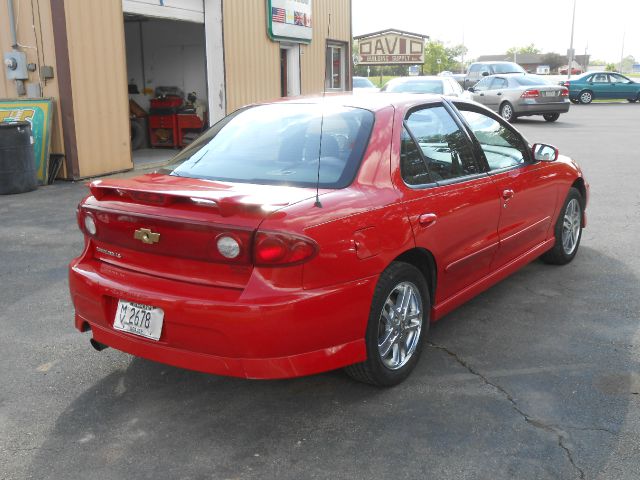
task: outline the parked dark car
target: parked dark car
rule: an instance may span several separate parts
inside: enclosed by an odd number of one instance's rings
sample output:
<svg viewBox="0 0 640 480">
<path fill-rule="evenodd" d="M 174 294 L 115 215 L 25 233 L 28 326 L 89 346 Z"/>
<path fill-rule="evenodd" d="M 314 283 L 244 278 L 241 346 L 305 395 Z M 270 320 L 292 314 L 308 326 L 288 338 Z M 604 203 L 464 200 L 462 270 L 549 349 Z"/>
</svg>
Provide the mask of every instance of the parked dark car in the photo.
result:
<svg viewBox="0 0 640 480">
<path fill-rule="evenodd" d="M 578 77 L 562 82 L 562 84 L 569 89 L 569 97 L 572 102 L 576 103 L 589 104 L 595 99 L 625 99 L 632 103 L 640 101 L 640 83 L 637 82 L 619 73 L 611 72 L 589 72 Z"/>
</svg>

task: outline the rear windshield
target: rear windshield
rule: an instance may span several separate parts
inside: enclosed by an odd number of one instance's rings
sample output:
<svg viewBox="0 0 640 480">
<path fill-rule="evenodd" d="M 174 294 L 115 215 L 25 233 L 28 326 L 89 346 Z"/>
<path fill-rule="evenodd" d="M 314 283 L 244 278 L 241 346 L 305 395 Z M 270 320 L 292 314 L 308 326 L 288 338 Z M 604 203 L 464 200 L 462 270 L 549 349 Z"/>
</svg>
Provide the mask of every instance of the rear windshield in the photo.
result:
<svg viewBox="0 0 640 480">
<path fill-rule="evenodd" d="M 521 76 L 516 76 L 512 78 L 518 85 L 523 86 L 549 85 L 550 83 L 549 81 L 543 78 L 536 76 L 531 75 Z"/>
<path fill-rule="evenodd" d="M 369 79 L 360 77 L 354 77 L 353 80 L 353 87 L 356 88 L 375 88 L 375 86 Z"/>
<path fill-rule="evenodd" d="M 508 63 L 506 64 L 495 64 L 493 67 L 494 73 L 500 74 L 509 73 L 513 73 L 526 72 L 520 65 L 513 63 Z"/>
<path fill-rule="evenodd" d="M 399 93 L 426 93 L 443 94 L 443 87 L 442 80 L 415 80 L 417 81 L 396 82 L 392 82 L 386 85 L 382 90 L 386 92 Z"/>
<path fill-rule="evenodd" d="M 161 173 L 178 176 L 232 182 L 313 187 L 317 184 L 322 188 L 344 188 L 352 182 L 362 159 L 374 121 L 374 114 L 364 109 L 317 104 L 277 104 L 252 107 L 236 112 L 212 127 L 191 145 L 177 155 Z M 318 184 L 318 166 L 320 180 Z"/>
</svg>

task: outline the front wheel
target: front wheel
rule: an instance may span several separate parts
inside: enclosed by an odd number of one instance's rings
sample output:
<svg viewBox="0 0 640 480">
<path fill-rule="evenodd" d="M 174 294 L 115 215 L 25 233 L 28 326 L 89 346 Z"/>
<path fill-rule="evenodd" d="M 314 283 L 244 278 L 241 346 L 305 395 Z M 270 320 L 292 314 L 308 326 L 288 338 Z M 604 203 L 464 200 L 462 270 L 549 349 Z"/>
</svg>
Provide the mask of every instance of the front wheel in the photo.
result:
<svg viewBox="0 0 640 480">
<path fill-rule="evenodd" d="M 510 103 L 506 102 L 505 103 L 501 105 L 499 112 L 500 116 L 505 120 L 509 122 L 511 122 L 515 120 L 515 115 L 513 107 Z"/>
<path fill-rule="evenodd" d="M 381 274 L 373 296 L 365 338 L 368 360 L 345 368 L 346 373 L 357 381 L 385 387 L 396 385 L 404 380 L 414 368 L 418 361 L 422 349 L 423 339 L 428 331 L 430 318 L 430 299 L 427 283 L 420 271 L 412 265 L 402 262 L 394 262 Z"/>
<path fill-rule="evenodd" d="M 557 221 L 554 231 L 555 241 L 553 248 L 541 256 L 542 260 L 550 264 L 563 265 L 569 263 L 575 256 L 578 250 L 581 238 L 584 212 L 584 200 L 581 194 L 576 188 L 572 187 L 569 192 Z"/>
<path fill-rule="evenodd" d="M 543 117 L 545 121 L 550 122 L 554 122 L 559 119 L 560 114 L 558 113 L 549 113 L 547 114 L 543 114 Z"/>
</svg>

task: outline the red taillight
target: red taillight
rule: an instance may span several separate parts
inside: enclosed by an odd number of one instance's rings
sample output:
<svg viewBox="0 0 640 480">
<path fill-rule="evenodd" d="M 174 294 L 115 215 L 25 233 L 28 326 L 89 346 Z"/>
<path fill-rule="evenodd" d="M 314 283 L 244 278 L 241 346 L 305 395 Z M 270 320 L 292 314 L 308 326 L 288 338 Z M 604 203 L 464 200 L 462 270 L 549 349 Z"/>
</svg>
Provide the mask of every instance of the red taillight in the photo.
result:
<svg viewBox="0 0 640 480">
<path fill-rule="evenodd" d="M 566 88 L 561 91 L 561 96 L 564 97 L 568 97 L 569 95 L 569 90 Z"/>
<path fill-rule="evenodd" d="M 282 233 L 259 231 L 255 235 L 253 257 L 255 266 L 285 266 L 299 264 L 307 261 L 314 257 L 317 252 L 317 246 L 315 242 L 308 238 L 300 236 Z"/>
<path fill-rule="evenodd" d="M 540 96 L 540 91 L 536 89 L 528 89 L 521 94 L 521 98 L 535 98 Z"/>
<path fill-rule="evenodd" d="M 77 219 L 78 225 L 81 231 L 85 234 L 91 236 L 95 236 L 97 232 L 96 221 L 94 216 L 89 212 L 81 208 L 78 208 L 77 213 Z"/>
</svg>

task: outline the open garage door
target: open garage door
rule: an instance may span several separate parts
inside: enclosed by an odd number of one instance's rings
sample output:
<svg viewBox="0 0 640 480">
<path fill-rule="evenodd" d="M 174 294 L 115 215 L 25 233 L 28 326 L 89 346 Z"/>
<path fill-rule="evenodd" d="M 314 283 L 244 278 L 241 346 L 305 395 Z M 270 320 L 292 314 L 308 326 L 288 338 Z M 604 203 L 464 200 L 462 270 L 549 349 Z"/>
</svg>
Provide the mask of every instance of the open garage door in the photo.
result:
<svg viewBox="0 0 640 480">
<path fill-rule="evenodd" d="M 206 67 L 205 30 L 203 23 L 152 17 L 137 14 L 125 13 L 125 40 L 130 104 L 133 159 L 135 168 L 150 167 L 162 163 L 173 156 L 176 151 L 192 141 L 208 124 L 208 100 Z"/>
</svg>

